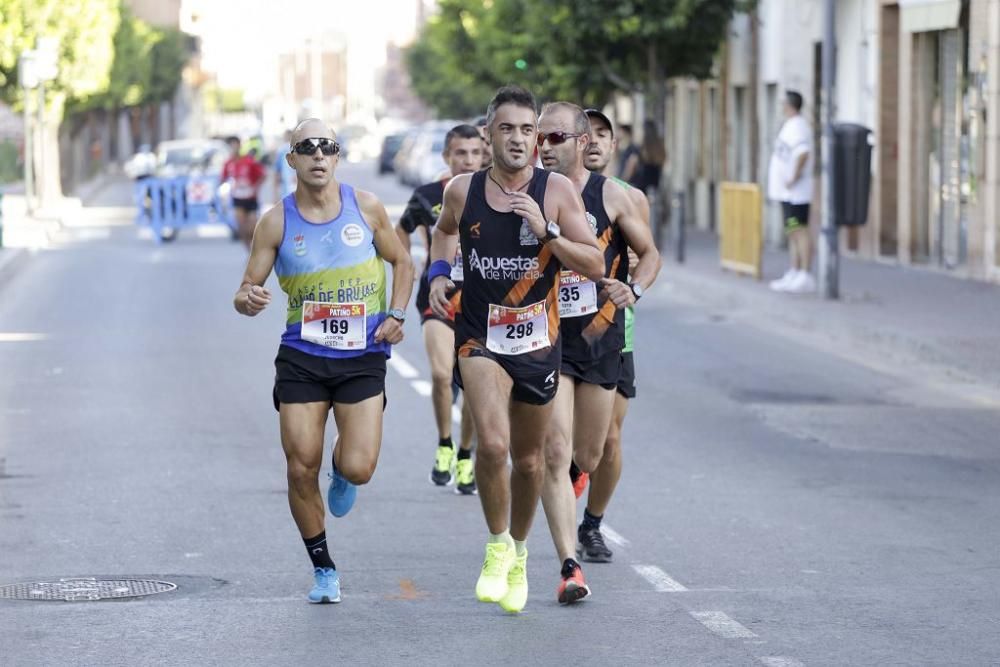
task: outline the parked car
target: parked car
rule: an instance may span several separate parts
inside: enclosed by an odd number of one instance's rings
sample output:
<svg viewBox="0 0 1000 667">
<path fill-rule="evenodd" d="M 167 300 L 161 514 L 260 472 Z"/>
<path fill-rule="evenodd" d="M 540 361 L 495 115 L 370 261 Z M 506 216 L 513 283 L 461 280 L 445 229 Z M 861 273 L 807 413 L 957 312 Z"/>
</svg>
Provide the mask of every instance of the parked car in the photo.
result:
<svg viewBox="0 0 1000 667">
<path fill-rule="evenodd" d="M 383 174 L 394 171 L 393 161 L 399 151 L 405 136 L 403 133 L 389 134 L 383 139 L 378 161 L 378 173 Z"/>
<path fill-rule="evenodd" d="M 395 164 L 401 181 L 406 185 L 417 186 L 435 179 L 447 166 L 441 154 L 444 147 L 444 139 L 449 129 L 456 124 L 451 121 L 434 121 L 423 125 L 418 128 L 404 156 L 402 151 L 407 148 L 405 140 Z"/>
</svg>

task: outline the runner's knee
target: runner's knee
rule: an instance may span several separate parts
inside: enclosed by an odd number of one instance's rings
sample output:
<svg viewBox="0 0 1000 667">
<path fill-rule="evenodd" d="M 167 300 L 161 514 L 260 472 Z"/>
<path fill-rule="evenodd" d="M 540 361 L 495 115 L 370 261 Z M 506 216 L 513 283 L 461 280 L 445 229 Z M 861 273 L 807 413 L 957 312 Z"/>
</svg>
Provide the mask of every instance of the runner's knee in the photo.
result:
<svg viewBox="0 0 1000 667">
<path fill-rule="evenodd" d="M 352 458 L 346 457 L 338 463 L 338 472 L 348 481 L 356 485 L 363 485 L 369 482 L 374 474 L 376 468 L 376 464 L 375 460 L 367 461 L 363 460 L 359 457 Z"/>
<path fill-rule="evenodd" d="M 476 453 L 477 463 L 489 466 L 505 466 L 508 455 L 508 443 L 505 442 L 495 437 L 484 436 L 480 436 Z"/>
<path fill-rule="evenodd" d="M 320 466 L 310 464 L 303 460 L 293 457 L 288 459 L 287 464 L 287 478 L 290 486 L 297 488 L 316 486 L 320 470 Z"/>
<path fill-rule="evenodd" d="M 597 468 L 601 461 L 603 456 L 603 451 L 597 450 L 581 450 L 574 453 L 574 460 L 579 468 L 586 473 L 591 473 Z"/>
<path fill-rule="evenodd" d="M 569 467 L 572 456 L 572 450 L 571 443 L 560 433 L 550 433 L 546 439 L 544 456 L 546 468 L 550 473 L 554 473 L 565 472 Z"/>
<path fill-rule="evenodd" d="M 516 471 L 522 475 L 531 477 L 544 474 L 544 458 L 543 454 L 540 450 L 514 455 L 511 456 L 513 466 Z"/>
</svg>

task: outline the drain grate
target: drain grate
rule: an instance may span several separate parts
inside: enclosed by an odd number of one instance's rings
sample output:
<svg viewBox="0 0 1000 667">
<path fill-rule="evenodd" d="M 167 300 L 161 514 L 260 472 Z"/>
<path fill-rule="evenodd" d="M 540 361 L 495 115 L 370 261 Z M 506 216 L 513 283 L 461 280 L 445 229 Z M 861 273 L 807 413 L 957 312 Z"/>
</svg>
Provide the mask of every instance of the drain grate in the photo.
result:
<svg viewBox="0 0 1000 667">
<path fill-rule="evenodd" d="M 65 578 L 50 582 L 34 582 L 0 585 L 0 599 L 22 600 L 93 601 L 139 597 L 173 591 L 177 588 L 176 584 L 163 581 L 143 579 L 106 579 L 91 577 Z"/>
</svg>

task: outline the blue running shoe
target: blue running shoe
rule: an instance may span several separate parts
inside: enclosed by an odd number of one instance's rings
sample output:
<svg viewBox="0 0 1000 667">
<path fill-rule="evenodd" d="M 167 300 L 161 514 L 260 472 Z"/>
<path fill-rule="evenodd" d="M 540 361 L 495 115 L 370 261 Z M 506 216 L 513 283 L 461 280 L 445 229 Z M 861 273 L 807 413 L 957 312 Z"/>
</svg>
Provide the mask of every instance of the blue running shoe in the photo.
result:
<svg viewBox="0 0 1000 667">
<path fill-rule="evenodd" d="M 336 517 L 343 517 L 349 512 L 355 503 L 357 492 L 357 487 L 353 484 L 341 476 L 334 466 L 333 471 L 328 475 L 331 481 L 328 491 L 328 507 L 332 515 Z"/>
<path fill-rule="evenodd" d="M 317 568 L 314 569 L 315 585 L 309 593 L 308 598 L 309 602 L 318 604 L 323 603 L 337 603 L 341 601 L 339 576 L 337 570 L 330 568 Z"/>
</svg>

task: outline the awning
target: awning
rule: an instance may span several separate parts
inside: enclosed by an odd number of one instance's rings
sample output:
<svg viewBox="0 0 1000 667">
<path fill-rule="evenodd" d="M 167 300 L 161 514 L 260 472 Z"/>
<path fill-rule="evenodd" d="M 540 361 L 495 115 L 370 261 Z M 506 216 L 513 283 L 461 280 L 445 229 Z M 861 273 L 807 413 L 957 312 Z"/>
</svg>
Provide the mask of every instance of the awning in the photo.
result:
<svg viewBox="0 0 1000 667">
<path fill-rule="evenodd" d="M 904 32 L 925 32 L 952 29 L 958 27 L 962 5 L 961 0 L 898 0 L 901 11 L 901 27 Z"/>
</svg>

